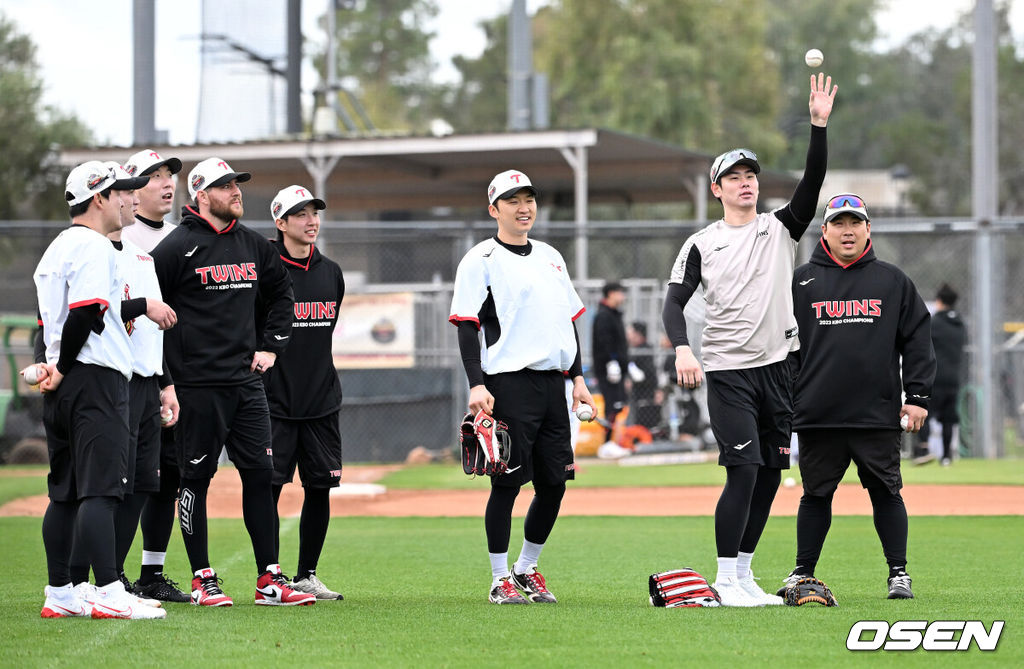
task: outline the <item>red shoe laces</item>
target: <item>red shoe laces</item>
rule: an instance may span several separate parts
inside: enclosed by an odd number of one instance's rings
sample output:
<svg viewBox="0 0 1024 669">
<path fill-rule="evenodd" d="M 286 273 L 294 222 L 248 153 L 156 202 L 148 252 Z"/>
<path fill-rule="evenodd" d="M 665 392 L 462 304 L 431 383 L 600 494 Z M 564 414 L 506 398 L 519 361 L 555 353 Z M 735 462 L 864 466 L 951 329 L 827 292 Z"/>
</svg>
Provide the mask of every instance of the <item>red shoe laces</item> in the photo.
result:
<svg viewBox="0 0 1024 669">
<path fill-rule="evenodd" d="M 540 592 L 547 592 L 545 580 L 543 576 L 537 571 L 530 574 L 526 574 L 527 577 L 534 589 Z"/>
</svg>

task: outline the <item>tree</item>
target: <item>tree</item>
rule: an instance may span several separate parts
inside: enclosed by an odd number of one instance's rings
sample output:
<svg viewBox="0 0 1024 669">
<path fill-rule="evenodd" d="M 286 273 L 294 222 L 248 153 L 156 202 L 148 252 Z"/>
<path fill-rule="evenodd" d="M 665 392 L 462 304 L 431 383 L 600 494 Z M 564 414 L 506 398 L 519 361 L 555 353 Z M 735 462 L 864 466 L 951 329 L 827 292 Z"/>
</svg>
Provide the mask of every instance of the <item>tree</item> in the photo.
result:
<svg viewBox="0 0 1024 669">
<path fill-rule="evenodd" d="M 77 119 L 41 102 L 43 89 L 35 54 L 36 48 L 28 36 L 18 32 L 16 25 L 0 11 L 0 157 L 0 220 L 18 218 L 61 218 L 67 216 L 67 207 L 63 197 L 65 170 L 57 164 L 55 159 L 60 146 L 85 144 L 91 134 Z"/>
<path fill-rule="evenodd" d="M 425 29 L 426 22 L 438 13 L 436 0 L 350 0 L 336 11 L 336 33 L 337 72 L 340 79 L 361 103 L 370 119 L 378 129 L 410 131 L 427 129 L 439 90 L 429 81 L 433 66 L 428 45 L 434 35 Z M 321 75 L 325 76 L 325 55 L 321 54 L 313 59 Z"/>
</svg>

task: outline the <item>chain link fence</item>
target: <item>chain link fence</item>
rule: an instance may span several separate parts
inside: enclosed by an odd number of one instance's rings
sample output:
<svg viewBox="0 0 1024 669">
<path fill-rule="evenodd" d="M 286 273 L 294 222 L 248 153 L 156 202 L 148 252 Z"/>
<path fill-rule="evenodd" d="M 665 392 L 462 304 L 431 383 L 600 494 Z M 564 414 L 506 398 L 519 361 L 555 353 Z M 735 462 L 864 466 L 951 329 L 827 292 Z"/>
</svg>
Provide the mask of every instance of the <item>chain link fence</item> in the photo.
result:
<svg viewBox="0 0 1024 669">
<path fill-rule="evenodd" d="M 348 294 L 405 292 L 413 294 L 414 354 L 411 369 L 341 369 L 340 373 L 345 396 L 341 421 L 347 461 L 399 461 L 418 446 L 437 451 L 449 449 L 468 396 L 454 329 L 448 322 L 452 282 L 459 260 L 470 247 L 494 233 L 493 221 L 324 222 L 321 234 L 322 251 L 340 263 L 346 276 Z M 985 401 L 975 377 L 977 296 L 991 294 L 996 305 L 998 394 L 993 405 L 1004 442 L 998 455 L 1021 456 L 1024 418 L 1024 293 L 1014 287 L 1024 285 L 1024 221 L 1001 221 L 993 230 L 992 276 L 997 278 L 992 286 L 975 285 L 975 226 L 967 221 L 882 219 L 872 224 L 872 239 L 878 259 L 897 265 L 913 279 L 922 297 L 931 303 L 939 286 L 946 282 L 961 294 L 958 307 L 969 331 L 961 406 L 961 450 L 964 455 L 983 455 L 984 449 L 972 440 L 979 404 Z M 590 367 L 590 324 L 606 280 L 618 280 L 626 286 L 625 320 L 647 325 L 649 346 L 635 353 L 652 355 L 659 371 L 673 352 L 661 345 L 661 309 L 666 277 L 684 239 L 704 224 L 655 221 L 589 222 L 587 230 L 590 278 L 574 282 L 589 312 L 578 321 L 585 371 Z M 35 316 L 35 291 L 31 273 L 46 246 L 65 225 L 61 222 L 0 222 L 0 312 L 4 319 L 6 372 L 0 381 L 0 423 L 4 423 L 0 454 L 21 437 L 41 434 L 35 411 L 26 409 L 15 371 L 30 361 L 29 333 L 14 326 Z M 556 246 L 573 269 L 576 231 L 572 223 L 539 221 L 531 236 Z M 691 339 L 698 342 L 702 305 L 693 299 L 686 315 L 692 326 Z M 799 246 L 798 259 L 805 262 L 819 236 L 814 225 Z M 270 221 L 254 221 L 247 224 L 272 236 Z"/>
</svg>

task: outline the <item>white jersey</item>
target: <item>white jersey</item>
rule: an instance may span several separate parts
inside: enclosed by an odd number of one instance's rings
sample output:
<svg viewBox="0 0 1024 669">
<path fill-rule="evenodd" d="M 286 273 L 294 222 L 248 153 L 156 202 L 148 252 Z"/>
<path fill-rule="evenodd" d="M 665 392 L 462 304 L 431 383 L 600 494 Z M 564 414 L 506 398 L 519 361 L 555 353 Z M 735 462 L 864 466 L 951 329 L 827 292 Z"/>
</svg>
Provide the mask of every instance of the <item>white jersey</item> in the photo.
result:
<svg viewBox="0 0 1024 669">
<path fill-rule="evenodd" d="M 164 222 L 161 228 L 154 228 L 146 223 L 136 218 L 135 223 L 122 229 L 122 240 L 128 240 L 147 253 L 151 253 L 154 248 L 168 235 L 177 227 L 174 223 Z"/>
<path fill-rule="evenodd" d="M 469 251 L 459 264 L 454 285 L 450 322 L 471 321 L 480 326 L 482 371 L 489 375 L 526 369 L 568 371 L 576 356 L 577 348 L 573 323 L 586 309 L 572 285 L 564 260 L 557 250 L 545 243 L 531 240 L 532 250 L 525 257 L 508 250 L 492 237 Z M 487 302 L 493 303 L 493 314 L 488 307 Z"/>
<path fill-rule="evenodd" d="M 141 297 L 162 300 L 159 284 L 156 276 L 153 258 L 131 242 L 122 239 L 122 251 L 114 250 L 119 275 L 124 281 L 120 299 L 127 300 Z M 133 371 L 140 376 L 149 377 L 161 374 L 163 367 L 163 333 L 155 323 L 144 315 L 125 323 L 125 328 L 129 335 L 133 352 Z"/>
<path fill-rule="evenodd" d="M 791 283 L 794 270 L 797 243 L 774 212 L 760 214 L 751 222 L 741 226 L 730 226 L 720 219 L 690 236 L 684 244 L 673 266 L 669 282 L 683 284 L 698 278 L 706 299 L 706 318 L 701 344 L 701 356 L 706 371 L 753 368 L 783 361 L 790 351 L 798 349 L 797 325 L 793 308 Z"/>
<path fill-rule="evenodd" d="M 92 330 L 76 359 L 81 362 L 115 369 L 130 379 L 132 372 L 132 353 L 128 335 L 120 316 L 120 304 L 124 281 L 119 277 L 112 244 L 105 236 L 85 226 L 74 225 L 59 234 L 45 251 L 34 273 L 40 319 L 43 330 L 47 362 L 55 365 L 60 355 L 60 344 L 63 328 L 71 308 L 93 304 L 100 304 L 103 316 L 103 328 L 100 334 Z"/>
</svg>

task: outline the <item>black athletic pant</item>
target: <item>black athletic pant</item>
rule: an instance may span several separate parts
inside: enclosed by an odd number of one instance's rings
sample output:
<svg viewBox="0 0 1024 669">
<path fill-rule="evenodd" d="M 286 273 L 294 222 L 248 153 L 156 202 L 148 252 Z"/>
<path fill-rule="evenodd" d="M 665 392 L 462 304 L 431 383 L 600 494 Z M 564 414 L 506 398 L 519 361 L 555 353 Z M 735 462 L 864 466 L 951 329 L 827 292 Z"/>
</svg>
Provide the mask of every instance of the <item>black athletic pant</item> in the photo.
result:
<svg viewBox="0 0 1024 669">
<path fill-rule="evenodd" d="M 175 507 L 178 496 L 180 477 L 176 466 L 168 467 L 164 462 L 161 467 L 160 488 L 158 492 L 148 494 L 141 513 L 140 524 L 143 537 L 143 549 L 149 552 L 166 553 L 174 525 Z M 140 581 L 147 583 L 152 582 L 163 569 L 163 565 L 142 565 L 140 573 Z"/>
<path fill-rule="evenodd" d="M 298 561 L 295 579 L 300 580 L 315 573 L 325 541 L 330 519 L 329 488 L 303 487 L 304 499 L 300 516 Z M 278 556 L 280 554 L 280 524 L 277 507 L 283 486 L 275 485 L 273 489 L 275 506 L 275 537 Z"/>
<path fill-rule="evenodd" d="M 717 555 L 721 557 L 736 557 L 739 552 L 753 553 L 769 517 L 771 509 L 781 478 L 781 470 L 754 464 L 745 464 L 726 467 L 727 479 L 715 511 L 715 524 Z"/>
<path fill-rule="evenodd" d="M 485 528 L 489 553 L 506 553 L 509 549 L 512 512 L 520 487 L 492 486 L 485 514 Z M 524 521 L 524 535 L 526 540 L 538 544 L 544 544 L 549 536 L 557 518 L 565 491 L 565 483 L 552 486 L 535 484 L 534 488 L 535 494 Z"/>
<path fill-rule="evenodd" d="M 69 572 L 71 583 L 87 582 L 91 565 L 96 585 L 107 585 L 119 579 L 119 572 L 117 566 L 117 543 L 116 516 L 121 503 L 116 497 L 88 497 L 79 502 L 69 561 Z"/>
</svg>

